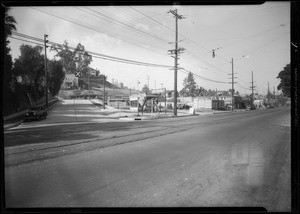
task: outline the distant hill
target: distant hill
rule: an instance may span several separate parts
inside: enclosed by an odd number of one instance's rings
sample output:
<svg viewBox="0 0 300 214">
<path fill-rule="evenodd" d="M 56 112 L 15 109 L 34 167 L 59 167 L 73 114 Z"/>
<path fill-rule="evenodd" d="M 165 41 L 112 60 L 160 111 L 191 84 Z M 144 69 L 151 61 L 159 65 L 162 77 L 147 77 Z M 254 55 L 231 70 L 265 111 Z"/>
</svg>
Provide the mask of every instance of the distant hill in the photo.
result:
<svg viewBox="0 0 300 214">
<path fill-rule="evenodd" d="M 80 90 L 74 89 L 76 90 L 60 90 L 59 94 L 58 96 L 65 99 L 72 99 L 76 97 L 80 97 L 87 98 L 87 97 L 89 93 L 91 97 L 96 97 L 96 95 L 98 99 L 102 99 L 103 95 L 103 76 L 96 77 L 92 76 L 91 76 L 89 80 L 90 84 L 90 92 L 88 89 L 88 78 L 84 77 L 79 78 L 79 84 Z M 121 88 L 115 85 L 114 85 L 107 81 L 105 81 L 105 89 L 106 95 L 113 98 L 116 97 L 128 97 L 132 94 L 136 93 L 139 91 L 133 89 Z"/>
<path fill-rule="evenodd" d="M 79 80 L 79 86 L 85 88 L 85 86 L 88 86 L 88 82 L 90 82 L 90 86 L 92 87 L 101 88 L 103 87 L 103 76 L 100 75 L 99 77 L 92 76 L 88 79 L 87 77 L 80 77 Z M 108 88 L 121 89 L 115 85 L 112 84 L 106 80 L 105 81 L 105 87 Z"/>
</svg>

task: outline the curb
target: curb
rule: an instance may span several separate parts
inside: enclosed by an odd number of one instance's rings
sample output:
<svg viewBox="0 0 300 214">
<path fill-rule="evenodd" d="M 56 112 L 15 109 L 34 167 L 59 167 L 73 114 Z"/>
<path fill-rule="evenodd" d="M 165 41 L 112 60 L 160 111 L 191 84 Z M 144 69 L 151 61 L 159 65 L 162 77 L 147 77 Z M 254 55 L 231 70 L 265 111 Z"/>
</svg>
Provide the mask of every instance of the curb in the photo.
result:
<svg viewBox="0 0 300 214">
<path fill-rule="evenodd" d="M 195 116 L 199 116 L 199 114 L 191 114 L 189 115 L 182 115 L 178 116 L 178 115 L 176 116 L 172 115 L 156 116 L 152 116 L 152 117 L 150 116 L 146 117 L 148 116 L 138 117 L 120 117 L 119 120 L 126 120 L 130 121 L 139 120 L 149 120 L 160 119 L 169 118 L 184 117 Z"/>
<path fill-rule="evenodd" d="M 3 129 L 6 130 L 20 125 L 23 121 L 23 119 L 18 121 L 17 121 L 14 123 L 6 125 L 3 125 Z M 45 109 L 48 110 L 50 109 L 61 100 L 57 99 L 53 101 L 52 101 L 50 106 L 49 106 Z M 19 117 L 23 114 L 20 115 L 16 117 Z M 12 117 L 11 119 L 13 119 Z"/>
</svg>

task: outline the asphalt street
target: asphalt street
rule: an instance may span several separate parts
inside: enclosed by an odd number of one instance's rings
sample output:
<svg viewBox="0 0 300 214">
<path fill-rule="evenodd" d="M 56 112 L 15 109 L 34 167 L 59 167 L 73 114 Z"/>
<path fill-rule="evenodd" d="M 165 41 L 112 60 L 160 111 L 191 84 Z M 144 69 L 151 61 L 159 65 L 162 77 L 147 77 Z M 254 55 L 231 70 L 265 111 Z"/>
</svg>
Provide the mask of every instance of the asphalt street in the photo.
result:
<svg viewBox="0 0 300 214">
<path fill-rule="evenodd" d="M 264 207 L 270 211 L 289 211 L 291 207 L 290 130 L 290 109 L 284 108 L 270 109 L 222 114 L 158 119 L 143 121 L 123 121 L 103 116 L 97 108 L 88 102 L 72 101 L 64 101 L 50 111 L 46 120 L 22 124 L 4 132 L 5 156 L 5 190 L 7 207 L 170 207 L 217 207 L 230 206 L 235 207 L 248 206 Z"/>
</svg>

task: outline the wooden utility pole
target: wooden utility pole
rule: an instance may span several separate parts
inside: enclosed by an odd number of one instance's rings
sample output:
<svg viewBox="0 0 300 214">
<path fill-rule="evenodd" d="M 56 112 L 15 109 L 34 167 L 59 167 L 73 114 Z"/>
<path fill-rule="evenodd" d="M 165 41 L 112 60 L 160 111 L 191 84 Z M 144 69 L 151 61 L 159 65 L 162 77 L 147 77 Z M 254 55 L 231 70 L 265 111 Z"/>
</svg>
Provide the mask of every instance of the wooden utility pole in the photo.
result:
<svg viewBox="0 0 300 214">
<path fill-rule="evenodd" d="M 88 98 L 90 101 L 90 68 L 88 68 Z"/>
<path fill-rule="evenodd" d="M 237 74 L 235 73 L 234 73 L 233 58 L 232 59 L 231 63 L 232 65 L 232 73 L 227 75 L 232 75 L 231 79 L 232 81 L 228 83 L 232 84 L 231 92 L 232 96 L 232 111 L 234 111 L 234 83 L 238 83 L 236 82 L 234 82 L 234 78 L 237 78 L 233 76 L 235 75 L 233 74 Z"/>
<path fill-rule="evenodd" d="M 254 88 L 257 86 L 254 86 L 253 75 L 253 70 L 251 73 L 252 79 L 251 83 L 250 81 L 251 85 L 250 89 L 252 90 L 251 101 L 251 110 L 255 109 L 253 108 L 254 106 Z"/>
<path fill-rule="evenodd" d="M 103 108 L 105 111 L 105 79 L 106 79 L 105 75 L 103 75 Z"/>
<path fill-rule="evenodd" d="M 177 116 L 177 80 L 178 60 L 178 54 L 180 54 L 180 50 L 181 51 L 185 50 L 182 48 L 178 48 L 178 19 L 181 19 L 185 18 L 181 15 L 178 15 L 177 13 L 177 9 L 173 10 L 171 10 L 167 13 L 171 13 L 174 15 L 175 21 L 175 30 L 176 28 L 175 35 L 175 49 L 173 50 L 168 50 L 172 53 L 170 54 L 175 54 L 174 71 L 174 115 Z"/>
<path fill-rule="evenodd" d="M 45 94 L 46 102 L 46 106 L 48 106 L 48 79 L 47 64 L 47 47 L 48 47 L 47 45 L 48 41 L 47 39 L 48 35 L 44 34 L 44 41 L 45 57 L 44 61 L 45 65 L 45 69 L 44 73 L 45 77 Z"/>
<path fill-rule="evenodd" d="M 268 106 L 269 106 L 270 93 L 269 86 L 269 81 L 268 83 L 268 89 L 267 94 Z"/>
</svg>

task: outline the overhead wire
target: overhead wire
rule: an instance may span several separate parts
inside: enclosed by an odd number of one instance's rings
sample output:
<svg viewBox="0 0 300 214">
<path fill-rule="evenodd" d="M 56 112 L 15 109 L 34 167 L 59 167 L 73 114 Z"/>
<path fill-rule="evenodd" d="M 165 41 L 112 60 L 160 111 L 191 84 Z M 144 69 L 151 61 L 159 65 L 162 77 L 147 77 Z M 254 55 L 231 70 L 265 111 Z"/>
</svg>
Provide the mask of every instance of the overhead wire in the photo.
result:
<svg viewBox="0 0 300 214">
<path fill-rule="evenodd" d="M 63 20 L 80 26 L 97 32 L 103 33 L 109 36 L 128 43 L 141 48 L 146 49 L 159 54 L 162 55 L 163 55 L 163 54 L 152 49 L 144 47 L 144 46 L 137 44 L 133 42 L 131 42 L 127 40 L 125 40 L 121 38 L 111 35 L 108 34 L 95 29 L 95 28 L 90 27 L 86 25 L 81 24 L 75 21 L 69 20 L 57 15 L 53 14 L 50 13 L 33 7 L 29 7 L 40 12 L 50 15 Z"/>
<path fill-rule="evenodd" d="M 155 19 L 142 12 L 138 10 L 133 7 L 129 6 L 132 10 L 134 10 L 139 13 L 153 21 L 158 24 L 164 27 L 164 28 L 173 32 L 175 32 L 174 30 L 168 27 L 167 27 Z M 254 37 L 262 33 L 268 32 L 278 28 L 282 26 L 282 25 L 274 27 L 273 27 L 264 31 L 258 33 L 247 37 L 242 39 L 238 40 L 238 42 L 242 41 L 245 39 L 253 38 Z M 211 50 L 208 49 L 196 42 L 183 35 L 179 33 L 179 35 L 183 36 L 184 38 L 193 43 L 210 52 Z M 219 70 L 223 71 L 221 72 L 228 73 L 226 72 L 225 72 L 221 69 L 210 63 L 208 63 Z M 198 58 L 201 58 L 194 54 L 189 50 L 185 50 L 189 53 L 190 53 Z M 224 46 L 226 47 L 230 45 L 238 43 L 236 42 L 232 43 L 229 43 Z M 224 59 L 228 64 L 228 62 L 230 63 L 226 58 L 222 57 L 220 58 Z M 246 89 L 245 87 L 240 84 L 237 85 L 241 87 L 245 89 Z M 248 83 L 248 82 L 242 79 L 243 78 L 238 78 L 241 80 Z M 203 58 L 202 59 L 203 61 Z"/>
<path fill-rule="evenodd" d="M 258 36 L 259 35 L 267 32 L 272 31 L 276 29 L 280 28 L 286 25 L 288 23 L 285 23 L 278 26 L 277 24 L 275 27 L 274 27 L 264 30 L 252 35 L 239 39 L 236 41 L 228 43 L 224 45 L 219 46 L 223 49 L 225 47 L 227 47 L 231 45 L 236 44 L 247 39 L 253 38 Z"/>
<path fill-rule="evenodd" d="M 10 37 L 10 38 L 22 41 L 35 44 L 40 45 L 44 45 L 42 44 L 35 42 L 23 39 L 18 38 L 11 36 Z"/>
<path fill-rule="evenodd" d="M 285 7 L 290 5 L 285 4 L 283 5 L 284 4 L 277 6 L 261 7 L 257 7 L 254 9 L 240 10 L 238 10 L 232 9 L 236 11 L 224 10 L 224 13 L 221 13 L 207 14 L 200 15 L 197 17 L 210 16 L 227 15 L 228 13 L 232 14 L 237 13 L 241 13 L 245 14 L 243 13 L 256 12 L 254 13 L 260 12 L 259 10 L 271 9 Z M 221 12 L 223 12 L 222 10 Z"/>
<path fill-rule="evenodd" d="M 203 46 L 202 46 L 199 44 L 193 41 L 186 37 L 188 40 L 201 47 L 209 51 L 212 51 L 208 49 Z M 156 20 L 152 18 L 151 19 L 151 20 L 156 22 L 157 23 L 161 23 Z M 160 25 L 164 26 L 166 29 L 168 29 L 168 27 L 166 28 L 166 27 L 167 26 L 165 26 L 162 24 Z M 170 27 L 169 30 L 173 31 L 174 32 L 174 30 L 172 30 Z M 186 36 L 179 34 L 184 37 Z M 259 49 L 262 47 L 257 48 Z M 134 10 L 136 10 L 135 8 Z M 66 21 L 68 21 L 67 19 Z M 118 39 L 120 39 L 119 37 Z M 256 51 L 255 49 L 254 51 Z M 117 60 L 116 58 L 115 60 Z"/>
<path fill-rule="evenodd" d="M 98 53 L 89 51 L 85 51 L 87 52 L 91 55 L 97 58 L 105 59 L 113 61 L 126 63 L 131 64 L 146 66 L 159 67 L 169 68 L 173 68 L 172 66 L 162 65 L 150 63 L 143 62 L 132 60 L 116 57 L 111 56 Z M 37 41 L 43 42 L 43 40 L 35 37 L 30 36 L 16 32 L 11 33 L 16 36 L 19 36 L 24 38 L 31 39 Z M 55 42 L 49 41 L 47 43 L 58 46 L 63 46 L 60 44 Z M 69 46 L 68 46 L 71 50 L 75 50 L 76 48 Z"/>
<path fill-rule="evenodd" d="M 169 42 L 163 39 L 146 32 L 143 31 L 135 28 L 129 25 L 112 18 L 107 16 L 103 14 L 97 10 L 96 9 L 88 8 L 88 9 L 93 11 L 100 15 L 101 16 L 96 15 L 82 9 L 78 8 L 79 9 L 85 12 L 97 17 L 105 20 L 114 24 L 120 25 L 127 28 L 128 29 L 144 35 L 149 36 L 162 41 L 165 42 Z"/>
<path fill-rule="evenodd" d="M 278 37 L 277 37 L 274 39 L 273 39 L 266 43 L 261 46 L 258 47 L 251 51 L 236 59 L 237 60 L 238 60 L 244 57 L 245 56 L 250 54 L 262 48 L 275 41 L 286 35 L 290 33 L 291 32 L 287 32 L 287 33 L 282 34 Z"/>
<path fill-rule="evenodd" d="M 139 17 L 139 14 L 136 14 L 135 11 L 131 12 L 122 7 L 115 7 L 112 9 L 116 10 L 115 13 L 108 11 L 102 8 L 97 8 L 98 10 L 100 9 L 106 13 L 110 15 L 115 16 L 115 14 L 118 14 L 118 18 L 119 18 L 123 21 L 128 22 L 133 20 L 128 19 L 128 17 L 133 17 L 139 20 L 139 23 L 142 24 L 149 26 L 150 30 L 151 28 L 151 33 L 156 35 L 157 36 L 162 36 L 160 35 L 169 36 L 167 33 L 159 29 L 157 29 L 157 25 L 153 26 L 153 22 L 147 19 L 142 19 L 140 15 Z M 166 42 L 172 41 L 171 39 L 165 38 L 169 41 Z M 172 38 L 173 40 L 173 36 L 172 34 Z"/>
<path fill-rule="evenodd" d="M 87 51 L 93 57 L 111 61 L 117 62 L 130 64 L 144 66 L 158 67 L 173 68 L 172 66 L 169 66 L 154 64 L 142 62 L 130 60 L 125 59 L 101 54 Z M 34 43 L 39 45 L 43 45 L 43 39 L 41 39 L 31 36 L 23 34 L 16 32 L 12 32 L 13 35 L 25 38 L 37 41 L 42 43 L 42 44 L 22 39 L 16 38 L 14 39 L 16 39 L 27 42 Z M 192 72 L 195 77 L 209 81 L 217 83 L 225 83 L 227 82 L 218 81 L 207 78 L 199 75 Z M 49 41 L 48 42 L 49 44 L 63 46 L 60 44 L 55 42 Z M 68 46 L 70 50 L 75 50 L 76 48 L 69 46 Z M 184 69 L 182 69 L 182 71 L 189 72 L 191 72 Z"/>
</svg>

